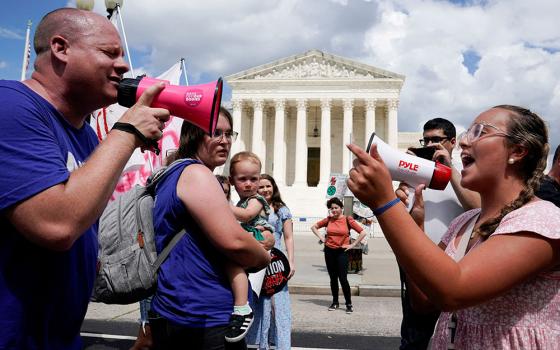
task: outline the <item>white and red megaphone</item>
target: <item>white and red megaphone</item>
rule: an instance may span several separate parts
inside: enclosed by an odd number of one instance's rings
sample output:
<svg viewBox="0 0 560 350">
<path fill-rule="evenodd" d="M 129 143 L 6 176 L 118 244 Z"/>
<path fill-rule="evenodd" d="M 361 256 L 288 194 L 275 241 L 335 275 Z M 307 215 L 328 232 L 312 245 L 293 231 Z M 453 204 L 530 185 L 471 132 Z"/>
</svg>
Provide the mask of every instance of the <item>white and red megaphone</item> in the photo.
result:
<svg viewBox="0 0 560 350">
<path fill-rule="evenodd" d="M 214 82 L 205 84 L 186 86 L 171 85 L 169 81 L 151 78 L 144 76 L 139 76 L 136 78 L 126 78 L 121 80 L 118 90 L 118 102 L 121 106 L 130 107 L 135 104 L 144 91 L 149 87 L 160 82 L 164 82 L 166 86 L 155 98 L 150 107 L 163 108 L 169 110 L 170 114 L 181 118 L 197 126 L 209 134 L 212 135 L 216 127 L 221 103 L 223 82 L 221 78 Z"/>
<path fill-rule="evenodd" d="M 388 145 L 383 141 L 373 132 L 369 140 L 366 151 L 369 153 L 372 144 L 376 143 L 378 152 L 388 169 L 393 180 L 407 183 L 411 188 L 409 191 L 409 210 L 414 202 L 414 193 L 415 189 L 418 185 L 423 184 L 428 188 L 439 190 L 444 190 L 451 179 L 452 172 L 451 168 L 440 163 L 425 159 L 396 150 Z"/>
</svg>

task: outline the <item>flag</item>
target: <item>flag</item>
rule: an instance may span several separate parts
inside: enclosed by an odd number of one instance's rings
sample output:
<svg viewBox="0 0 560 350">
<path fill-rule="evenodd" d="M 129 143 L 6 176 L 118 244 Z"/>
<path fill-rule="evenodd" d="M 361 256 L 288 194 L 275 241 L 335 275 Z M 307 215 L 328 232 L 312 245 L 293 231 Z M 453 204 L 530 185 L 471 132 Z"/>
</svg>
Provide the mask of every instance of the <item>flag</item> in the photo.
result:
<svg viewBox="0 0 560 350">
<path fill-rule="evenodd" d="M 138 149 L 134 151 L 126 165 L 119 181 L 113 194 L 112 199 L 116 198 L 121 194 L 129 190 L 137 184 L 144 185 L 147 179 L 151 174 L 151 168 L 155 170 L 159 168 L 163 165 L 166 155 L 170 150 L 174 150 L 178 148 L 181 127 L 183 119 L 175 117 L 171 117 L 165 125 L 162 138 L 157 142 L 161 151 L 159 155 L 147 151 L 143 153 Z M 93 128 L 101 142 L 106 138 L 114 124 L 129 109 L 116 104 L 114 104 L 105 108 L 95 111 L 89 125 Z M 156 78 L 166 80 L 168 80 L 171 84 L 178 85 L 181 74 L 181 62 L 178 62 L 165 72 Z"/>
</svg>

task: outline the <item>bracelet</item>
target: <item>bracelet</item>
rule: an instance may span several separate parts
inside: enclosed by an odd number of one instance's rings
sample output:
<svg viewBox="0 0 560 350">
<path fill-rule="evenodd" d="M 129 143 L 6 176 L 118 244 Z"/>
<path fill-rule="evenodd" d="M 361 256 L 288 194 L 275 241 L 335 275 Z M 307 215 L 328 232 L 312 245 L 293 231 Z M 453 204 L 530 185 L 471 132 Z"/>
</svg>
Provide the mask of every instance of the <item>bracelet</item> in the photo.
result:
<svg viewBox="0 0 560 350">
<path fill-rule="evenodd" d="M 379 216 L 392 207 L 401 201 L 399 198 L 396 198 L 392 200 L 384 205 L 373 210 L 373 214 L 376 216 Z"/>
<path fill-rule="evenodd" d="M 133 134 L 134 135 L 140 139 L 145 145 L 153 149 L 153 150 L 158 156 L 160 151 L 156 140 L 152 140 L 148 139 L 133 125 L 128 123 L 117 122 L 113 125 L 112 129 L 114 129 L 122 131 Z"/>
</svg>

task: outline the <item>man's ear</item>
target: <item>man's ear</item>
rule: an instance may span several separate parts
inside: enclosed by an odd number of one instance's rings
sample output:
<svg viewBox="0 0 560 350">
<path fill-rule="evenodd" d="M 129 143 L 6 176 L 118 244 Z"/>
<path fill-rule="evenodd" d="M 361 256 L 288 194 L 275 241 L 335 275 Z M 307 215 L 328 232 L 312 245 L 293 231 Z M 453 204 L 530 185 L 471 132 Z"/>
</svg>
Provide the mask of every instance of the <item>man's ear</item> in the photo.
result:
<svg viewBox="0 0 560 350">
<path fill-rule="evenodd" d="M 56 35 L 51 38 L 50 42 L 50 46 L 52 55 L 58 59 L 60 61 L 66 63 L 68 60 L 68 52 L 69 44 L 67 39 L 59 35 Z"/>
</svg>

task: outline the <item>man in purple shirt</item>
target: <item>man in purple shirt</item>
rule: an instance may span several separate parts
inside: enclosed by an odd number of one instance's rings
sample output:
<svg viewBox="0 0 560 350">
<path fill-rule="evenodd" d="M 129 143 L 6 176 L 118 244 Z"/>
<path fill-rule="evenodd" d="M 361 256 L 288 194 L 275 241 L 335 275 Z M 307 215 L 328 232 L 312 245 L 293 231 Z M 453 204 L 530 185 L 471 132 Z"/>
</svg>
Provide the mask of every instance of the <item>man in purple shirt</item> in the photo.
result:
<svg viewBox="0 0 560 350">
<path fill-rule="evenodd" d="M 97 248 L 97 220 L 104 208 L 128 159 L 136 147 L 146 146 L 142 139 L 155 140 L 160 139 L 163 124 L 169 117 L 169 111 L 148 107 L 164 86 L 158 85 L 148 89 L 139 100 L 120 120 L 125 130 L 114 129 L 100 146 L 93 131 L 84 121 L 93 111 L 116 102 L 118 84 L 128 67 L 124 60 L 120 38 L 113 25 L 101 15 L 66 7 L 49 13 L 39 22 L 34 39 L 36 57 L 34 71 L 30 79 L 22 82 L 0 80 L 0 157 L 3 163 L 0 171 L 0 308 L 0 349 L 82 349 L 79 331 L 86 312 L 96 273 Z"/>
</svg>

